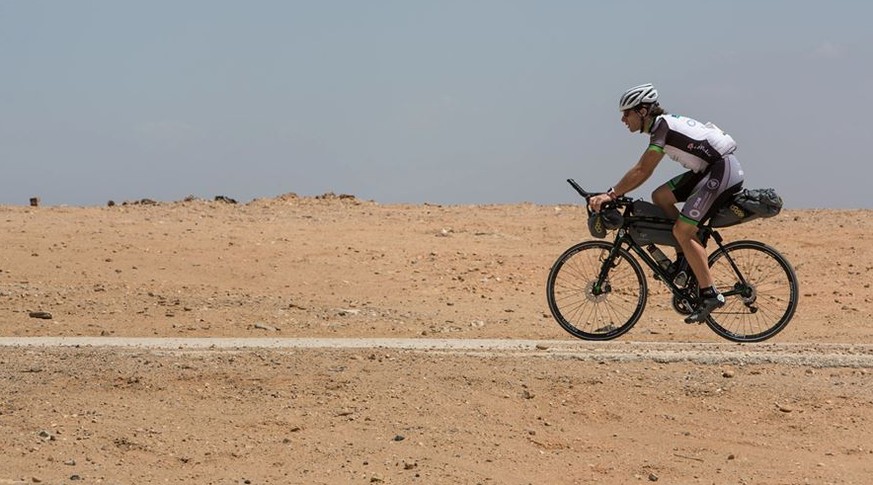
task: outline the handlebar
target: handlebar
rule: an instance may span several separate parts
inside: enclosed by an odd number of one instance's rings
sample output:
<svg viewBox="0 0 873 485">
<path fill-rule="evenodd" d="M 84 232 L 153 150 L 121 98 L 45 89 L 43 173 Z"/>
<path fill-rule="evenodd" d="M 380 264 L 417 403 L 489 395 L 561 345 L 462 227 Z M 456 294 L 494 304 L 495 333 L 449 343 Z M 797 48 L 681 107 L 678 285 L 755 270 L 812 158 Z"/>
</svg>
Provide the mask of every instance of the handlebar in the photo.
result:
<svg viewBox="0 0 873 485">
<path fill-rule="evenodd" d="M 586 201 L 590 198 L 603 192 L 589 192 L 583 189 L 574 179 L 571 178 L 566 180 Z M 611 205 L 618 207 L 631 204 L 633 201 L 633 199 L 625 196 L 620 196 L 614 201 L 603 206 L 608 207 Z"/>
<path fill-rule="evenodd" d="M 571 178 L 566 180 L 581 196 L 587 200 L 587 199 L 596 194 L 590 193 L 581 188 L 575 181 Z"/>
</svg>

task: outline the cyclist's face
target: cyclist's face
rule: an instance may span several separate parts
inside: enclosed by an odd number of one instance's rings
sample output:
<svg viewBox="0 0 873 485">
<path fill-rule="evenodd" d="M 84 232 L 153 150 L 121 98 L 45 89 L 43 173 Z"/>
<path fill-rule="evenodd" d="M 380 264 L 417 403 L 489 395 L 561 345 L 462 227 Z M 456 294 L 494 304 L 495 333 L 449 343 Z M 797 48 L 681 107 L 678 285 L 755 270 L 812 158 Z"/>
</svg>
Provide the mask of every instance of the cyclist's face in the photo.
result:
<svg viewBox="0 0 873 485">
<path fill-rule="evenodd" d="M 621 121 L 628 127 L 629 131 L 634 132 L 639 131 L 642 125 L 643 119 L 643 115 L 638 111 L 633 109 L 623 110 Z"/>
</svg>

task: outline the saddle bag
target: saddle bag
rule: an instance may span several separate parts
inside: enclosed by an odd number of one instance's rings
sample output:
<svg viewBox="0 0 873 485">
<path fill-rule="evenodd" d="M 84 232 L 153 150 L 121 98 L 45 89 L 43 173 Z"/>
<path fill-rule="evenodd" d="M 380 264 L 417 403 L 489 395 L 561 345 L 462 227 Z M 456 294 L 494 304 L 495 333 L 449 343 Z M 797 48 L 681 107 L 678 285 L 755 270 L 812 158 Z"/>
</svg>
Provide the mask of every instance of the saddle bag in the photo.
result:
<svg viewBox="0 0 873 485">
<path fill-rule="evenodd" d="M 711 220 L 712 227 L 727 227 L 760 218 L 767 218 L 772 217 L 780 213 L 783 206 L 783 201 L 773 188 L 769 188 L 763 189 L 744 189 L 736 194 L 732 199 L 718 210 Z"/>
</svg>

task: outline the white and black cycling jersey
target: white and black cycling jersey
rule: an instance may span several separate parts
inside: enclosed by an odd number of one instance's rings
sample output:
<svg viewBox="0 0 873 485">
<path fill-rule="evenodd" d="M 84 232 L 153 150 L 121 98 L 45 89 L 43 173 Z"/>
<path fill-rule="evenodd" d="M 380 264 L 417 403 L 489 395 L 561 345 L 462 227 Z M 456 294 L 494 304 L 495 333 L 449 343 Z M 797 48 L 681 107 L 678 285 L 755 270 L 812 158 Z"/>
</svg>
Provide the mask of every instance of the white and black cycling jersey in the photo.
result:
<svg viewBox="0 0 873 485">
<path fill-rule="evenodd" d="M 702 172 L 711 164 L 722 159 L 736 150 L 736 143 L 732 137 L 710 122 L 703 123 L 685 116 L 670 114 L 664 114 L 657 117 L 652 124 L 649 149 L 660 149 L 671 158 L 690 170 L 696 173 Z"/>
</svg>

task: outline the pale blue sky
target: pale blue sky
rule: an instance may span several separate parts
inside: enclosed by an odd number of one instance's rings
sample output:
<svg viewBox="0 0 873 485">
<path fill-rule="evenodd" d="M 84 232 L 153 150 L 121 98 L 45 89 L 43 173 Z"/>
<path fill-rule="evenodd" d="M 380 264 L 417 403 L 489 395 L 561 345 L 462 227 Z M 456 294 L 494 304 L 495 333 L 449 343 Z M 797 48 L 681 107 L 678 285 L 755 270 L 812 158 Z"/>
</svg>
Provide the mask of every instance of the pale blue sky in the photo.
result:
<svg viewBox="0 0 873 485">
<path fill-rule="evenodd" d="M 590 189 L 604 190 L 615 183 L 646 147 L 645 136 L 627 133 L 616 106 L 623 89 L 645 82 L 655 82 L 667 110 L 716 123 L 735 137 L 749 186 L 778 188 L 788 207 L 873 208 L 868 133 L 873 117 L 873 1 L 630 1 L 360 0 L 356 1 L 98 0 L 84 1 L 0 0 L 0 204 L 23 205 L 33 195 L 50 205 L 97 205 L 147 197 L 167 201 L 224 195 L 243 201 L 291 192 L 309 196 L 331 191 L 387 203 L 566 203 L 578 200 L 564 179 L 572 177 Z M 631 195 L 642 196 L 683 168 L 666 157 L 651 180 Z"/>
</svg>

